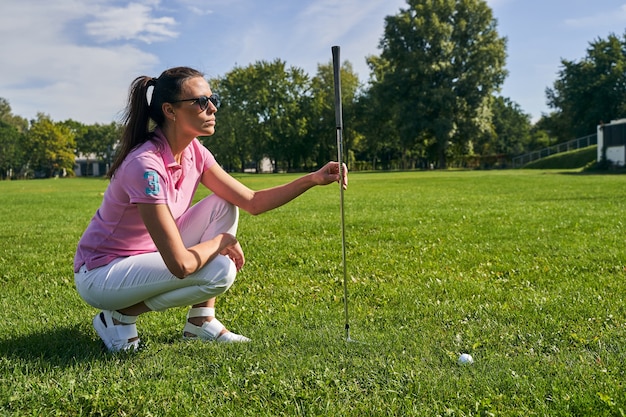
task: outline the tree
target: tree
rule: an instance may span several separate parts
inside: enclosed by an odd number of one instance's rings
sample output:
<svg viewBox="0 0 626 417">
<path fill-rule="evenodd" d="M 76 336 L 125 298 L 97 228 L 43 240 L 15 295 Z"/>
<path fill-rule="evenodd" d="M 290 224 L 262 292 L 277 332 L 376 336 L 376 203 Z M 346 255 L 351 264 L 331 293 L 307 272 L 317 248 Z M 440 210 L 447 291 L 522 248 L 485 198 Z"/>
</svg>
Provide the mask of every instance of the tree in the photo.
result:
<svg viewBox="0 0 626 417">
<path fill-rule="evenodd" d="M 372 74 L 372 95 L 376 96 L 375 100 L 386 105 L 384 117 L 389 117 L 397 130 L 403 154 L 424 152 L 430 145 L 434 145 L 440 167 L 445 167 L 450 149 L 458 153 L 463 152 L 470 140 L 489 130 L 491 118 L 489 105 L 492 93 L 500 87 L 506 74 L 504 69 L 506 40 L 498 36 L 491 10 L 484 0 L 407 0 L 408 8 L 400 10 L 400 14 L 386 17 L 384 35 L 380 42 L 381 57 L 369 57 L 368 61 Z"/>
<path fill-rule="evenodd" d="M 334 76 L 332 62 L 325 64 L 319 64 L 316 73 L 311 82 L 310 94 L 302 99 L 306 99 L 307 133 L 301 152 L 303 156 L 307 156 L 315 162 L 317 166 L 321 166 L 330 159 L 336 160 L 338 156 L 336 142 L 336 126 Z M 343 119 L 344 130 L 342 135 L 345 155 L 351 154 L 359 149 L 359 143 L 361 136 L 358 130 L 358 117 L 355 106 L 357 96 L 360 86 L 360 81 L 350 62 L 346 61 L 340 65 L 341 88 Z"/>
<path fill-rule="evenodd" d="M 108 124 L 103 124 L 83 125 L 72 120 L 67 120 L 61 124 L 68 127 L 75 137 L 76 141 L 76 153 L 85 157 L 88 159 L 92 157 L 96 160 L 103 161 L 110 165 L 122 134 L 122 127 L 119 123 L 112 122 Z"/>
<path fill-rule="evenodd" d="M 573 135 L 570 122 L 565 117 L 563 113 L 554 111 L 548 115 L 543 114 L 541 118 L 537 121 L 533 127 L 533 135 L 537 132 L 544 132 L 540 134 L 541 139 L 536 142 L 536 146 L 528 146 L 530 151 L 543 148 L 573 139 Z"/>
<path fill-rule="evenodd" d="M 485 136 L 486 141 L 477 143 L 474 149 L 479 155 L 504 155 L 511 157 L 523 153 L 531 139 L 530 136 L 531 128 L 530 115 L 523 112 L 518 104 L 507 98 L 500 96 L 493 98 L 492 109 L 492 123 L 493 129 L 489 134 Z"/>
<path fill-rule="evenodd" d="M 30 168 L 34 170 L 37 176 L 49 177 L 54 175 L 58 175 L 64 172 L 73 172 L 75 157 L 74 150 L 76 147 L 75 138 L 73 134 L 67 126 L 61 123 L 54 123 L 49 116 L 39 113 L 36 120 L 31 122 L 31 127 L 27 135 L 26 149 Z"/>
<path fill-rule="evenodd" d="M 25 163 L 24 156 L 24 133 L 28 128 L 28 122 L 24 119 L 18 116 L 13 115 L 9 102 L 5 98 L 0 98 L 0 179 L 10 178 L 18 175 Z"/>
<path fill-rule="evenodd" d="M 355 123 L 357 130 L 362 137 L 356 150 L 356 158 L 360 166 L 366 169 L 391 169 L 395 161 L 403 159 L 400 142 L 400 137 L 392 119 L 388 104 L 383 100 L 384 94 L 377 94 L 373 91 L 378 85 L 371 85 L 370 88 L 364 90 L 357 98 L 355 105 L 356 118 Z M 423 153 L 419 157 L 424 157 Z"/>
<path fill-rule="evenodd" d="M 259 105 L 255 92 L 257 80 L 251 66 L 246 68 L 236 67 L 223 77 L 211 82 L 213 91 L 219 93 L 221 100 L 221 106 L 217 114 L 216 130 L 214 135 L 208 138 L 204 138 L 204 142 L 210 142 L 209 147 L 221 164 L 232 170 L 237 169 L 243 172 L 248 162 L 253 161 L 258 167 L 264 155 L 264 146 L 257 134 L 259 120 L 257 114 L 257 109 Z"/>
<path fill-rule="evenodd" d="M 0 179 L 11 178 L 17 176 L 24 163 L 24 154 L 22 146 L 24 142 L 24 134 L 14 127 L 0 120 Z"/>
<path fill-rule="evenodd" d="M 5 123 L 8 125 L 13 127 L 22 133 L 26 132 L 28 129 L 28 121 L 20 116 L 13 115 L 9 102 L 5 99 L 0 97 L 0 121 Z"/>
<path fill-rule="evenodd" d="M 553 87 L 546 89 L 546 93 L 549 106 L 556 110 L 556 114 L 551 115 L 560 129 L 558 137 L 562 141 L 581 137 L 594 133 L 598 124 L 626 116 L 626 34 L 621 39 L 612 33 L 606 40 L 598 39 L 590 43 L 586 56 L 579 62 L 561 59 L 561 68 L 558 73 L 559 77 L 554 83 Z"/>
<path fill-rule="evenodd" d="M 293 67 L 287 68 L 283 61 L 276 60 L 272 62 L 260 61 L 245 68 L 237 67 L 213 84 L 214 88 L 223 98 L 221 107 L 218 114 L 218 122 L 215 135 L 210 139 L 212 143 L 211 147 L 217 155 L 232 153 L 239 156 L 239 163 L 242 171 L 250 158 L 258 164 L 265 156 L 275 162 L 275 170 L 282 161 L 287 169 L 298 168 L 303 158 L 297 151 L 301 143 L 306 125 L 306 120 L 302 107 L 301 97 L 305 95 L 309 87 L 309 78 L 301 69 Z"/>
</svg>

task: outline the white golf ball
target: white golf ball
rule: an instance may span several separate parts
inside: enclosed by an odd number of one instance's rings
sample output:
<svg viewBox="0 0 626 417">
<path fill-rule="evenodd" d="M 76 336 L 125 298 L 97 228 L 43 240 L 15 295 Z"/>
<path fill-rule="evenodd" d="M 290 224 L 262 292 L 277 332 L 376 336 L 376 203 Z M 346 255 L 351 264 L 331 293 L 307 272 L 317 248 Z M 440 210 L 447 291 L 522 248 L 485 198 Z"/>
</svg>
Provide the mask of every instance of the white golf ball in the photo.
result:
<svg viewBox="0 0 626 417">
<path fill-rule="evenodd" d="M 458 364 L 461 365 L 469 365 L 473 363 L 474 361 L 471 355 L 466 353 L 464 353 L 460 355 L 458 359 Z"/>
</svg>

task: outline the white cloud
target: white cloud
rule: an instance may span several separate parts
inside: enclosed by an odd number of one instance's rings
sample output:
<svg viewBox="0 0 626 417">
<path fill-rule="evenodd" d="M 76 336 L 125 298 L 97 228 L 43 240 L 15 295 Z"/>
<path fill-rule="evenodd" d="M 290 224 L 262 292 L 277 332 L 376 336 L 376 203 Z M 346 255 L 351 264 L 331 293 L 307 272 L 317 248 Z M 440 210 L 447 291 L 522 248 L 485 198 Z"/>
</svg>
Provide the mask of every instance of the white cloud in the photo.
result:
<svg viewBox="0 0 626 417">
<path fill-rule="evenodd" d="M 188 10 L 193 14 L 197 16 L 205 16 L 214 13 L 213 10 L 207 9 L 203 9 L 194 5 L 190 5 L 186 7 L 188 8 Z"/>
<path fill-rule="evenodd" d="M 66 45 L 47 50 L 47 54 L 39 54 L 32 62 L 32 66 L 45 67 L 45 71 L 33 71 L 18 85 L 0 85 L 0 96 L 8 99 L 15 114 L 32 119 L 38 111 L 47 113 L 55 120 L 75 119 L 85 123 L 105 122 L 115 120 L 119 112 L 124 106 L 129 84 L 135 76 L 151 71 L 151 67 L 157 64 L 157 58 L 130 46 L 125 46 L 107 49 Z M 11 98 L 18 97 L 17 101 Z"/>
<path fill-rule="evenodd" d="M 111 45 L 90 45 L 89 39 L 81 39 L 80 35 L 86 32 L 85 22 L 92 21 L 95 13 L 102 25 L 91 28 L 101 39 L 116 39 L 110 33 L 116 15 L 132 28 L 121 32 L 117 39 L 152 41 L 173 36 L 170 30 L 170 20 L 149 19 L 150 9 L 145 6 L 124 8 L 127 16 L 123 17 L 116 8 L 108 7 L 105 1 L 57 0 L 45 3 L 36 1 L 4 2 L 0 7 L 0 36 L 7 41 L 0 43 L 0 66 L 3 76 L 0 80 L 0 97 L 8 100 L 14 114 L 31 119 L 39 112 L 50 115 L 53 120 L 73 119 L 86 123 L 107 123 L 115 119 L 124 106 L 130 82 L 137 76 L 143 74 L 156 76 L 154 68 L 159 65 L 158 57 L 139 49 L 130 42 Z"/>
<path fill-rule="evenodd" d="M 242 66 L 257 60 L 283 59 L 288 65 L 302 68 L 311 75 L 315 74 L 318 64 L 331 62 L 331 46 L 340 45 L 342 61 L 350 61 L 362 80 L 366 79 L 369 73 L 365 61 L 365 56 L 378 53 L 376 48 L 383 33 L 384 19 L 386 15 L 397 13 L 401 7 L 406 7 L 405 0 L 318 0 L 308 2 L 299 7 L 281 5 L 272 9 L 275 14 L 273 19 L 262 18 L 257 20 L 252 14 L 240 17 L 242 21 L 251 23 L 238 25 L 241 31 L 237 34 L 237 38 L 229 40 L 229 48 L 236 50 L 235 61 Z M 295 12 L 290 19 L 283 18 L 284 13 Z M 286 10 L 290 7 L 295 10 Z"/>
<path fill-rule="evenodd" d="M 212 74 L 224 74 L 236 64 L 246 65 L 257 60 L 283 59 L 288 65 L 302 68 L 312 75 L 317 71 L 317 64 L 331 62 L 330 46 L 339 44 L 342 48 L 342 59 L 350 61 L 363 80 L 369 74 L 363 58 L 375 52 L 383 28 L 384 16 L 395 13 L 406 5 L 405 0 L 317 0 L 304 3 L 284 2 L 276 0 L 260 3 L 253 0 L 213 0 L 205 4 L 192 0 L 89 0 L 23 0 L 0 3 L 0 36 L 9 41 L 0 43 L 0 66 L 4 75 L 0 80 L 0 97 L 8 99 L 14 114 L 31 119 L 39 112 L 47 113 L 55 120 L 75 119 L 85 123 L 110 122 L 124 106 L 129 84 L 138 75 L 158 75 L 165 67 L 186 64 L 194 66 L 210 66 Z M 155 47 L 165 40 L 166 49 Z"/>
<path fill-rule="evenodd" d="M 298 16 L 297 25 L 297 32 L 299 36 L 292 40 L 295 49 L 298 44 L 310 45 L 311 49 L 320 51 L 317 62 L 324 63 L 331 61 L 330 47 L 338 44 L 341 48 L 341 60 L 351 62 L 362 81 L 368 78 L 369 70 L 365 62 L 365 56 L 380 53 L 377 49 L 380 39 L 383 34 L 385 16 L 397 14 L 401 8 L 407 8 L 406 0 L 388 0 L 384 2 L 377 0 L 327 0 L 314 2 Z"/>
<path fill-rule="evenodd" d="M 157 17 L 153 16 L 153 7 L 147 5 L 135 3 L 130 3 L 126 7 L 120 8 L 103 6 L 92 15 L 95 20 L 86 24 L 86 29 L 89 35 L 97 38 L 101 42 L 108 42 L 116 40 L 138 40 L 149 43 L 165 40 L 177 37 L 178 33 L 170 28 L 177 26 L 174 18 L 165 16 L 163 17 Z"/>
<path fill-rule="evenodd" d="M 181 7 L 187 9 L 193 14 L 199 16 L 206 16 L 214 13 L 218 10 L 222 11 L 227 10 L 233 10 L 238 7 L 246 7 L 245 2 L 247 0 L 212 0 L 209 2 L 204 2 L 196 0 L 175 0 L 175 5 L 173 6 L 179 8 Z"/>
<path fill-rule="evenodd" d="M 347 34 L 374 10 L 380 5 L 380 1 L 369 1 L 347 0 L 343 1 L 333 0 L 314 1 L 298 15 L 296 19 L 296 28 L 300 38 L 308 38 L 319 44 L 327 45 Z"/>
</svg>

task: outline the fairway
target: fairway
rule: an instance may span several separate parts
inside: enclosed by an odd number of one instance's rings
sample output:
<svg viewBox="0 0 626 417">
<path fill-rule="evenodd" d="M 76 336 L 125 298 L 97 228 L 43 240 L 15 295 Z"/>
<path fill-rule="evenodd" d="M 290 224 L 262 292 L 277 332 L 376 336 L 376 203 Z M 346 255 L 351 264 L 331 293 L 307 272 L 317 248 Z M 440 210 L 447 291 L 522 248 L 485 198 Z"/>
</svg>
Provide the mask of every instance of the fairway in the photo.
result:
<svg viewBox="0 0 626 417">
<path fill-rule="evenodd" d="M 136 354 L 105 354 L 90 321 L 97 311 L 83 302 L 74 289 L 72 264 L 76 244 L 100 202 L 108 181 L 86 178 L 0 182 L 0 284 L 0 416 L 278 416 L 481 416 L 618 416 L 626 413 L 626 258 L 626 175 L 586 175 L 573 171 L 475 171 L 352 173 L 345 201 L 348 284 L 351 337 L 361 343 L 345 342 L 338 186 L 316 187 L 292 203 L 260 216 L 241 213 L 239 235 L 247 260 L 233 287 L 217 301 L 217 316 L 228 328 L 252 338 L 252 344 L 228 345 L 182 341 L 186 308 L 142 315 L 137 324 L 144 348 Z M 254 190 L 280 184 L 296 175 L 235 175 Z M 459 367 L 457 357 L 463 352 L 471 354 L 475 363 Z"/>
</svg>

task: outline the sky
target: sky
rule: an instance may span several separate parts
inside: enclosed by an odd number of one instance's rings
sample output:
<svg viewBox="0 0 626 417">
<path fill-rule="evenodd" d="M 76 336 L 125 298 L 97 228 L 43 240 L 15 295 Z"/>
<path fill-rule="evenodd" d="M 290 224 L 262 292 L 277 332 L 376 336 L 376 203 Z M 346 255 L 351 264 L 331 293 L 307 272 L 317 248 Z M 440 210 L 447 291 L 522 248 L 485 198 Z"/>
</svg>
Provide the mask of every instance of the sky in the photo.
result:
<svg viewBox="0 0 626 417">
<path fill-rule="evenodd" d="M 119 121 L 126 102 L 129 85 L 139 75 L 157 76 L 168 67 L 187 65 L 202 71 L 209 78 L 223 76 L 236 66 L 243 67 L 261 60 L 270 61 L 281 59 L 289 66 L 301 68 L 311 76 L 316 74 L 318 65 L 331 63 L 331 46 L 340 45 L 342 61 L 349 61 L 364 84 L 370 76 L 365 57 L 380 54 L 379 41 L 383 34 L 385 16 L 396 14 L 407 5 L 405 0 L 142 0 L 3 0 L 0 9 L 0 97 L 8 101 L 14 114 L 31 120 L 42 112 L 58 122 L 70 119 L 87 124 Z M 552 110 L 547 105 L 545 91 L 557 80 L 562 59 L 577 61 L 585 57 L 589 43 L 613 34 L 622 37 L 626 31 L 626 0 L 487 0 L 496 21 L 499 35 L 507 38 L 507 77 L 499 94 L 511 99 L 535 121 Z"/>
</svg>

